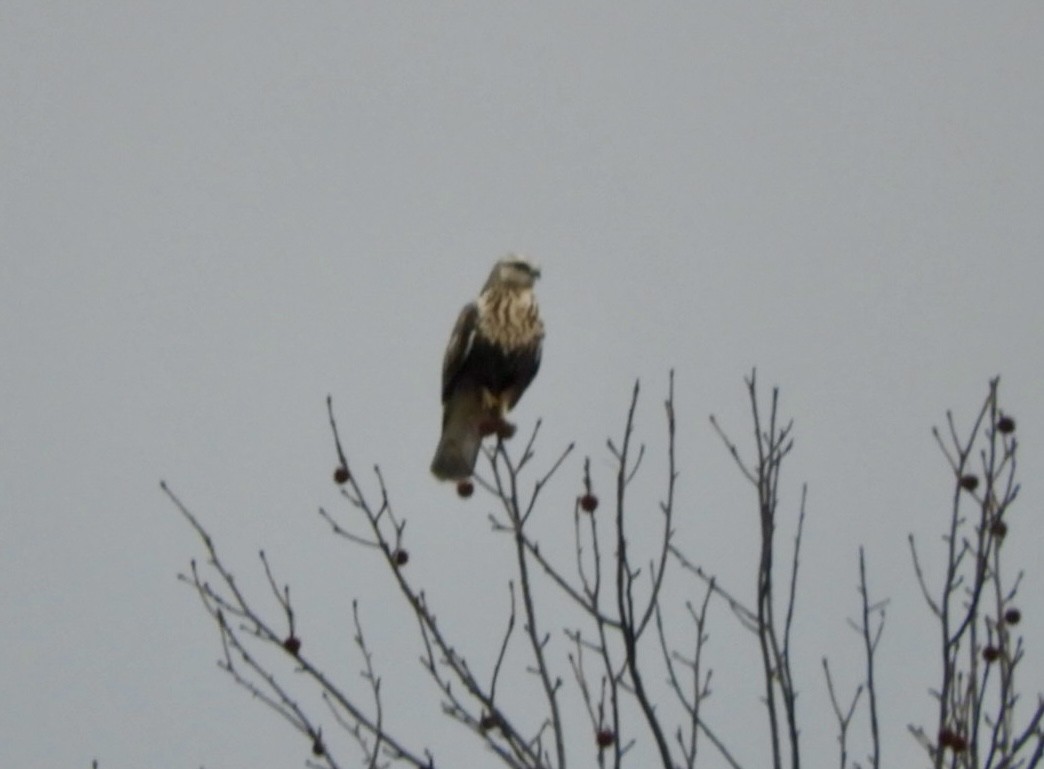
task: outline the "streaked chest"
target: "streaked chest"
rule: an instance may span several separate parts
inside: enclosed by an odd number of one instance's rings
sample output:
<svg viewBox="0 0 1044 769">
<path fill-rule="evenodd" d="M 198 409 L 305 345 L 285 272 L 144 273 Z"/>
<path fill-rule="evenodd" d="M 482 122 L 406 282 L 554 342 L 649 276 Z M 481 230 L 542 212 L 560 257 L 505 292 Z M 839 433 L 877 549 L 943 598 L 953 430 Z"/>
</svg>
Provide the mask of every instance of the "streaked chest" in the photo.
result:
<svg viewBox="0 0 1044 769">
<path fill-rule="evenodd" d="M 479 297 L 477 331 L 480 336 L 507 351 L 523 347 L 530 347 L 539 343 L 543 337 L 544 331 L 536 300 L 532 290 L 521 291 L 489 291 Z"/>
</svg>

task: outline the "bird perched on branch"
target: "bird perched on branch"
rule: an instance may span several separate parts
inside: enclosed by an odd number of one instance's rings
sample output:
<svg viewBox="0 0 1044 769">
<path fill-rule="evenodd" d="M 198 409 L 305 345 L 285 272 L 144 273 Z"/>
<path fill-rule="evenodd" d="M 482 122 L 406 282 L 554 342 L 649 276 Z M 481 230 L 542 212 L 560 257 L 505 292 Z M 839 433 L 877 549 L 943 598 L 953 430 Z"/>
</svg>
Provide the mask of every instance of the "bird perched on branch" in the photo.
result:
<svg viewBox="0 0 1044 769">
<path fill-rule="evenodd" d="M 504 416 L 513 408 L 535 376 L 539 368 L 544 330 L 533 291 L 533 285 L 541 272 L 526 259 L 513 255 L 497 262 L 477 300 L 463 307 L 453 330 L 445 353 L 442 371 L 442 392 L 443 414 L 442 433 L 431 467 L 433 474 L 442 480 L 464 480 L 473 474 L 482 438 L 494 433 L 503 438 L 510 437 L 515 429 Z"/>
</svg>

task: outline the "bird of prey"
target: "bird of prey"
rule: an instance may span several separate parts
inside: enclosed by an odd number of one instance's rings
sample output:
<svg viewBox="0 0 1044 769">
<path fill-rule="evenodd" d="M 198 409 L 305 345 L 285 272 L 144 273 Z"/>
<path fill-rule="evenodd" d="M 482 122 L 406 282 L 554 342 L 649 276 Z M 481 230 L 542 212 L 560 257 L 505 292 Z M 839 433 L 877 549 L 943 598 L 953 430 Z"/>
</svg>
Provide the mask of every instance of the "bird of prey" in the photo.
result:
<svg viewBox="0 0 1044 769">
<path fill-rule="evenodd" d="M 493 433 L 509 438 L 515 427 L 506 421 L 505 415 L 518 401 L 535 376 L 539 368 L 544 330 L 532 288 L 541 272 L 525 258 L 512 255 L 497 262 L 477 299 L 463 308 L 454 327 L 445 353 L 442 370 L 442 398 L 443 410 L 442 433 L 431 467 L 432 473 L 441 480 L 464 480 L 473 474 L 482 438 Z"/>
</svg>

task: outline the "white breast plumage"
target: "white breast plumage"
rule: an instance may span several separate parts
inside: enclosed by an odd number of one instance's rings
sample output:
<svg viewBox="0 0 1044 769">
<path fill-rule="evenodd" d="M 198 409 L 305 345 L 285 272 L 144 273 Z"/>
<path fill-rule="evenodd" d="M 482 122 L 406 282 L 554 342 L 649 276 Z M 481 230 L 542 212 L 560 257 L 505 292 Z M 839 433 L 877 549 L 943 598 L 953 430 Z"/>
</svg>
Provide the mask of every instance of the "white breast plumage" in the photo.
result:
<svg viewBox="0 0 1044 769">
<path fill-rule="evenodd" d="M 522 291 L 514 290 L 500 291 L 490 290 L 483 293 L 478 300 L 478 317 L 477 328 L 479 335 L 507 351 L 515 350 L 539 343 L 544 334 L 543 324 L 539 317 L 538 307 L 532 291 L 527 289 Z"/>
</svg>

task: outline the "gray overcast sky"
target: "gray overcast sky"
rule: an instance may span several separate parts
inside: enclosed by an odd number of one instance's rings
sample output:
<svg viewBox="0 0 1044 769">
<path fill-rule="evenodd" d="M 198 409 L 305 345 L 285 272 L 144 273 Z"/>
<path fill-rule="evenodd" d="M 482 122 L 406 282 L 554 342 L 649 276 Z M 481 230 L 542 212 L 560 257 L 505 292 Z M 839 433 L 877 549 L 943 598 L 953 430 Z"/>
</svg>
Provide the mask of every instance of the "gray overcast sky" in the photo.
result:
<svg viewBox="0 0 1044 769">
<path fill-rule="evenodd" d="M 549 331 L 542 373 L 516 412 L 523 429 L 542 415 L 544 460 L 575 438 L 579 450 L 548 494 L 546 536 L 562 529 L 587 453 L 604 488 L 610 483 L 604 437 L 619 432 L 633 379 L 643 377 L 640 437 L 662 453 L 662 400 L 670 367 L 677 370 L 684 547 L 742 592 L 753 586 L 755 516 L 751 496 L 705 420 L 714 411 L 739 441 L 748 433 L 741 377 L 756 364 L 763 384 L 780 384 L 799 439 L 787 477 L 790 514 L 803 479 L 811 484 L 798 636 L 805 739 L 817 767 L 834 762 L 833 736 L 818 664 L 826 652 L 855 679 L 857 640 L 844 625 L 855 609 L 855 548 L 867 544 L 874 592 L 893 599 L 879 662 L 887 764 L 910 765 L 920 757 L 904 725 L 931 719 L 935 636 L 909 567 L 905 538 L 910 530 L 933 552 L 947 512 L 948 471 L 928 432 L 952 406 L 967 425 L 996 372 L 1023 438 L 1022 481 L 1011 559 L 1036 568 L 1043 553 L 1044 405 L 1040 399 L 1044 265 L 1044 8 L 1038 3 L 533 3 L 11 2 L 0 11 L 0 640 L 0 766 L 179 766 L 300 766 L 307 746 L 215 671 L 218 637 L 176 575 L 200 547 L 156 485 L 164 477 L 210 527 L 243 581 L 260 586 L 256 550 L 263 545 L 298 596 L 304 642 L 349 681 L 360 665 L 350 648 L 349 601 L 357 595 L 400 722 L 458 765 L 488 765 L 453 724 L 435 719 L 408 626 L 374 557 L 333 542 L 314 510 L 338 506 L 323 398 L 333 393 L 350 452 L 360 470 L 379 462 L 413 535 L 412 570 L 482 656 L 506 618 L 501 542 L 488 533 L 489 500 L 460 501 L 426 472 L 438 431 L 438 367 L 452 320 L 504 251 L 522 250 L 545 267 L 538 294 Z M 711 652 L 718 685 L 707 718 L 741 743 L 761 711 L 742 658 L 754 648 L 724 610 L 715 615 Z M 1044 688 L 1044 622 L 1028 607 L 1027 694 Z M 579 765 L 589 762 L 583 716 L 575 713 Z M 1022 595 L 1040 596 L 1044 573 L 1030 571 Z M 649 509 L 664 466 L 649 462 Z M 761 736 L 744 750 L 755 767 Z"/>
</svg>

